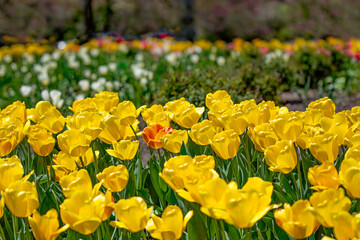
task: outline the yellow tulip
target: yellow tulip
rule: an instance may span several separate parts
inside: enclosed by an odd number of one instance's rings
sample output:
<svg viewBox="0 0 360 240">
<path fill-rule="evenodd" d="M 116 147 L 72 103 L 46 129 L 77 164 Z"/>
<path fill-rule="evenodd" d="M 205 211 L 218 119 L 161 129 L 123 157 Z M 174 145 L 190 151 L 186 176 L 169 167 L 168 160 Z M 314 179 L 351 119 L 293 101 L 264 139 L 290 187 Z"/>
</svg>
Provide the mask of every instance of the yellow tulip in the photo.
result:
<svg viewBox="0 0 360 240">
<path fill-rule="evenodd" d="M 268 147 L 264 152 L 265 160 L 268 166 L 269 166 L 269 170 L 276 172 L 280 172 L 286 174 L 290 173 L 296 166 L 297 164 L 297 156 L 295 148 L 293 142 L 288 140 L 277 141 L 274 145 Z"/>
<path fill-rule="evenodd" d="M 296 141 L 300 134 L 302 133 L 304 124 L 301 118 L 294 112 L 290 112 L 280 115 L 275 119 L 270 122 L 275 132 L 279 138 L 280 139 L 285 140 Z"/>
<path fill-rule="evenodd" d="M 115 166 L 111 166 L 106 168 L 100 173 L 96 175 L 97 178 L 102 184 L 106 189 L 112 192 L 121 192 L 126 186 L 128 182 L 129 178 L 129 173 L 127 169 L 124 165 L 119 165 Z"/>
<path fill-rule="evenodd" d="M 27 111 L 27 118 L 38 124 L 42 126 L 49 131 L 55 134 L 63 130 L 65 122 L 65 119 L 57 109 L 48 102 L 46 101 L 41 101 L 36 104 L 35 108 L 29 109 Z"/>
<path fill-rule="evenodd" d="M 72 196 L 73 195 L 77 193 L 82 192 L 86 194 L 90 197 L 92 193 L 92 183 L 90 177 L 86 169 L 81 169 L 81 170 L 73 172 L 61 178 L 59 182 L 62 189 L 63 193 L 66 198 L 71 198 Z"/>
<path fill-rule="evenodd" d="M 279 205 L 270 205 L 273 188 L 272 184 L 270 182 L 266 182 L 261 179 L 257 177 L 249 178 L 247 182 L 242 189 L 235 189 L 227 192 L 224 200 L 227 213 L 227 217 L 224 217 L 226 222 L 230 224 L 234 225 L 240 228 L 250 228 L 268 212 L 272 209 L 279 207 Z"/>
<path fill-rule="evenodd" d="M 333 101 L 327 97 L 323 97 L 325 98 L 322 98 L 312 102 L 308 105 L 308 109 L 312 109 L 311 110 L 315 109 L 321 111 L 321 115 L 327 117 L 331 118 L 334 115 L 335 111 L 335 105 Z"/>
<path fill-rule="evenodd" d="M 163 170 L 159 175 L 167 184 L 183 198 L 191 202 L 195 201 L 189 192 L 185 188 L 193 187 L 197 186 L 206 182 L 211 179 L 219 177 L 217 173 L 214 169 L 215 165 L 215 161 L 212 156 L 200 155 L 193 158 L 187 155 L 178 156 L 171 158 L 165 162 Z"/>
<path fill-rule="evenodd" d="M 110 110 L 114 107 L 118 105 L 119 101 L 119 95 L 117 92 L 113 92 L 103 91 L 94 95 L 94 100 L 96 104 L 96 108 L 100 111 L 110 112 Z"/>
<path fill-rule="evenodd" d="M 76 129 L 71 129 L 65 131 L 57 136 L 58 144 L 61 150 L 75 157 L 79 157 L 85 154 L 85 152 L 89 149 L 92 138 L 91 136 L 87 135 Z"/>
<path fill-rule="evenodd" d="M 208 120 L 203 120 L 203 121 L 196 124 L 192 126 L 190 131 L 188 131 L 188 133 L 191 138 L 196 144 L 201 145 L 207 145 L 211 143 L 213 139 L 216 134 L 222 131 L 221 127 L 220 127 L 212 121 Z"/>
<path fill-rule="evenodd" d="M 187 108 L 183 109 L 179 109 L 173 114 L 171 119 L 175 122 L 181 126 L 185 128 L 190 128 L 199 121 L 199 120 L 203 113 L 205 109 L 204 107 L 200 107 L 196 108 L 195 106 L 191 104 Z"/>
<path fill-rule="evenodd" d="M 243 107 L 243 112 L 246 116 L 248 120 L 248 123 L 249 127 L 253 128 L 263 123 L 268 123 L 270 119 L 271 115 L 271 112 L 269 107 L 267 104 L 261 103 L 257 105 L 255 104 L 254 106 L 255 101 L 251 101 Z"/>
<path fill-rule="evenodd" d="M 322 163 L 333 163 L 337 157 L 338 155 L 339 147 L 338 149 L 338 144 L 337 135 L 333 133 L 324 133 L 326 134 L 321 134 L 314 137 L 310 139 L 310 148 L 309 146 L 310 151 L 315 158 Z"/>
<path fill-rule="evenodd" d="M 33 233 L 35 239 L 38 240 L 55 240 L 62 232 L 66 231 L 69 227 L 69 225 L 64 225 L 63 227 L 59 228 L 58 214 L 56 210 L 54 209 L 49 209 L 46 214 L 41 216 L 39 212 L 36 209 L 33 214 L 33 215 L 28 217 L 28 220 Z"/>
<path fill-rule="evenodd" d="M 125 101 L 121 102 L 115 107 L 111 110 L 111 113 L 120 119 L 120 124 L 125 125 L 130 125 L 134 124 L 138 116 L 138 113 L 136 108 L 134 104 L 130 101 Z"/>
<path fill-rule="evenodd" d="M 345 196 L 343 188 L 336 189 L 338 190 L 331 189 L 325 190 L 321 192 L 317 192 L 313 193 L 309 200 L 311 204 L 314 208 L 317 219 L 321 225 L 327 228 L 331 228 L 334 227 L 334 223 L 333 219 L 339 212 L 344 211 L 349 211 L 351 206 L 351 200 Z"/>
<path fill-rule="evenodd" d="M 320 118 L 320 124 L 322 128 L 325 132 L 328 132 L 336 134 L 338 138 L 338 146 L 344 145 L 345 141 L 345 136 L 348 130 L 348 123 L 346 115 L 343 113 L 338 113 L 336 114 L 335 114 L 333 119 L 325 117 L 324 116 L 321 120 Z"/>
<path fill-rule="evenodd" d="M 134 132 L 132 130 L 130 126 L 128 126 L 120 124 L 120 119 L 117 117 L 113 115 L 108 115 L 104 120 L 104 127 L 103 131 L 99 134 L 98 138 L 104 142 L 108 144 L 112 144 L 112 142 L 116 142 L 120 140 L 130 140 L 135 138 Z M 138 131 L 138 125 L 139 121 L 137 119 L 133 125 L 132 125 L 135 131 Z"/>
<path fill-rule="evenodd" d="M 238 151 L 240 144 L 240 138 L 238 134 L 233 130 L 226 130 L 224 131 L 219 133 L 215 135 L 210 145 L 214 152 L 221 158 L 226 160 L 235 157 Z"/>
<path fill-rule="evenodd" d="M 51 166 L 54 168 L 54 169 L 57 180 L 58 181 L 63 177 L 73 171 L 77 170 L 77 167 L 76 162 L 80 161 L 78 157 L 73 157 L 70 155 L 62 151 L 61 150 L 58 154 L 54 154 L 53 157 L 53 162 L 56 164 Z"/>
<path fill-rule="evenodd" d="M 237 186 L 236 182 L 232 181 L 227 184 L 224 180 L 219 177 L 216 177 L 205 182 L 205 183 L 188 187 L 188 190 L 195 201 L 201 205 L 201 211 L 205 214 L 213 218 L 218 219 L 223 219 L 226 214 L 226 205 L 225 198 L 228 192 L 232 190 L 236 190 Z"/>
<path fill-rule="evenodd" d="M 147 124 L 148 125 L 155 124 L 159 124 L 165 127 L 170 126 L 170 119 L 169 114 L 165 111 L 164 110 L 162 105 L 153 105 L 149 108 L 146 108 L 142 110 L 141 115 L 142 115 L 144 120 Z"/>
<path fill-rule="evenodd" d="M 284 209 L 275 210 L 274 214 L 275 220 L 278 226 L 279 226 L 287 233 L 292 237 L 296 239 L 301 239 L 306 238 L 312 235 L 312 234 L 320 225 L 315 216 L 315 213 L 308 200 L 298 200 L 291 206 L 287 203 L 284 204 Z"/>
<path fill-rule="evenodd" d="M 9 105 L 1 111 L 1 116 L 4 117 L 18 118 L 23 123 L 25 123 L 27 118 L 26 109 L 25 103 L 23 102 L 17 101 Z"/>
<path fill-rule="evenodd" d="M 163 136 L 160 138 L 162 145 L 163 148 L 173 153 L 179 153 L 182 145 L 184 141 L 185 144 L 187 144 L 188 140 L 188 136 L 187 131 L 183 130 L 173 130 L 171 134 L 167 134 Z"/>
<path fill-rule="evenodd" d="M 248 127 L 247 116 L 242 112 L 238 111 L 233 108 L 228 110 L 224 112 L 218 120 L 223 128 L 226 130 L 232 129 L 233 130 L 239 135 L 243 134 L 246 129 L 247 125 Z"/>
<path fill-rule="evenodd" d="M 356 145 L 358 146 L 351 147 L 345 155 L 345 157 L 341 164 L 339 175 L 340 180 L 341 184 L 345 187 L 346 190 L 348 195 L 353 198 L 360 198 L 360 189 L 359 185 L 360 179 L 360 145 Z"/>
<path fill-rule="evenodd" d="M 108 154 L 116 158 L 123 160 L 130 160 L 134 158 L 137 152 L 139 145 L 139 141 L 121 140 L 118 142 L 113 142 L 112 145 L 114 149 L 115 150 L 108 149 L 106 150 Z"/>
<path fill-rule="evenodd" d="M 227 111 L 232 109 L 234 106 L 233 102 L 231 100 L 224 98 L 224 99 L 213 102 L 211 105 L 210 111 L 208 113 L 208 119 L 212 121 L 218 125 L 221 126 L 221 123 L 219 122 L 219 118 L 221 118 L 222 114 L 223 114 Z"/>
<path fill-rule="evenodd" d="M 319 126 L 315 126 L 305 125 L 303 129 L 303 131 L 298 137 L 295 143 L 303 149 L 308 149 L 310 146 L 310 141 L 312 137 L 313 137 L 320 132 L 320 128 Z"/>
<path fill-rule="evenodd" d="M 88 193 L 82 192 L 75 192 L 71 197 L 64 200 L 60 207 L 60 214 L 61 218 L 64 223 L 69 225 L 71 229 L 84 235 L 88 235 L 96 231 L 96 230 L 100 225 L 102 221 L 102 214 L 104 209 L 106 205 L 104 201 L 95 201 L 89 197 Z"/>
<path fill-rule="evenodd" d="M 344 139 L 345 137 L 344 141 L 348 147 L 354 146 L 359 144 L 357 143 L 360 142 L 359 138 L 360 132 L 360 122 L 356 122 L 350 127 L 346 133 Z"/>
<path fill-rule="evenodd" d="M 30 125 L 27 131 L 28 141 L 28 142 L 31 146 L 37 155 L 41 156 L 45 156 L 49 155 L 52 151 L 55 145 L 55 140 L 50 132 L 48 132 L 45 128 L 40 125 Z"/>
<path fill-rule="evenodd" d="M 275 144 L 278 140 L 278 138 L 270 123 L 263 123 L 253 128 L 249 128 L 248 134 L 254 144 L 256 150 L 263 152 L 270 146 Z"/>
<path fill-rule="evenodd" d="M 208 93 L 206 96 L 205 103 L 207 108 L 211 109 L 211 108 L 215 102 L 224 100 L 230 102 L 232 102 L 231 97 L 225 90 L 219 90 L 214 93 Z"/>
<path fill-rule="evenodd" d="M 335 217 L 334 222 L 334 234 L 337 240 L 345 240 L 360 239 L 360 213 L 353 215 L 345 211 L 342 211 Z"/>
<path fill-rule="evenodd" d="M 150 218 L 151 212 L 152 214 L 153 207 L 147 208 L 146 202 L 140 197 L 132 197 L 128 199 L 120 199 L 115 205 L 115 213 L 118 221 L 111 221 L 110 224 L 113 227 L 122 228 L 127 230 L 133 233 L 141 231 L 145 229 L 146 225 Z"/>
<path fill-rule="evenodd" d="M 328 163 L 324 163 L 321 165 L 317 165 L 308 169 L 308 177 L 309 183 L 313 186 L 309 188 L 316 190 L 316 191 L 320 191 L 328 189 L 338 189 L 339 185 L 340 185 L 339 180 L 338 181 L 339 177 L 337 170 L 333 164 Z"/>
<path fill-rule="evenodd" d="M 86 99 L 82 99 L 73 101 L 73 103 L 71 107 L 69 107 L 70 110 L 75 113 L 82 112 L 82 111 L 87 112 L 85 111 L 91 112 L 95 112 L 99 111 L 97 107 L 101 105 L 97 103 L 98 101 L 94 98 L 84 98 Z M 108 112 L 111 110 L 109 109 L 107 112 Z"/>
<path fill-rule="evenodd" d="M 21 180 L 24 173 L 24 170 L 20 160 L 16 155 L 11 156 L 13 157 L 7 158 L 0 158 L 0 192 L 5 191 L 5 189 L 9 187 L 10 184 L 19 180 Z"/>
<path fill-rule="evenodd" d="M 170 101 L 165 104 L 164 110 L 169 113 L 169 117 L 172 119 L 174 114 L 177 112 L 181 112 L 186 109 L 191 105 L 188 101 L 185 100 L 185 98 L 181 98 L 173 101 Z"/>
<path fill-rule="evenodd" d="M 0 118 L 0 157 L 3 157 L 7 155 L 22 141 L 23 137 L 23 123 L 17 118 L 13 118 L 4 117 Z"/>
<path fill-rule="evenodd" d="M 84 111 L 83 112 L 79 112 L 75 113 L 71 118 L 69 115 L 66 121 L 68 129 L 75 129 L 79 130 L 87 135 L 90 135 L 92 138 L 92 140 L 95 140 L 102 131 L 104 127 L 103 118 L 103 117 L 100 113 Z"/>
<path fill-rule="evenodd" d="M 38 196 L 35 183 L 20 180 L 10 184 L 6 190 L 2 193 L 7 207 L 15 216 L 23 218 L 31 215 L 33 211 L 39 207 L 39 203 Z"/>
<path fill-rule="evenodd" d="M 184 218 L 181 210 L 178 206 L 172 205 L 168 205 L 164 210 L 162 214 L 161 218 L 152 213 L 151 218 L 147 224 L 146 229 L 150 234 L 152 238 L 164 240 L 177 239 L 181 239 L 182 233 L 185 229 L 188 222 L 191 218 L 193 214 L 193 211 L 189 211 Z"/>
<path fill-rule="evenodd" d="M 93 148 L 89 148 L 85 153 L 85 154 L 80 157 L 77 158 L 76 161 L 79 166 L 86 166 L 90 164 L 95 161 L 94 157 L 94 153 L 92 149 Z M 95 157 L 97 158 L 99 154 L 99 152 L 97 149 L 95 152 Z"/>
</svg>

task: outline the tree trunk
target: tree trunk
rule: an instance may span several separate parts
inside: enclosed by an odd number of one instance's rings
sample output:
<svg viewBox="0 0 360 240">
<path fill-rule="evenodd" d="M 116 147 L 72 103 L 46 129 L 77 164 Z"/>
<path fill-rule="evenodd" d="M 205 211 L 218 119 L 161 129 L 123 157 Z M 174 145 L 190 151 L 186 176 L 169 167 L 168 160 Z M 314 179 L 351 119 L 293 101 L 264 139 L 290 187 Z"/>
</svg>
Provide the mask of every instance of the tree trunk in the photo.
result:
<svg viewBox="0 0 360 240">
<path fill-rule="evenodd" d="M 86 40 L 88 40 L 92 38 L 95 31 L 95 27 L 92 10 L 92 0 L 83 0 L 84 4 L 84 10 L 85 24 L 85 28 Z"/>
<path fill-rule="evenodd" d="M 105 12 L 106 16 L 105 17 L 105 21 L 103 31 L 105 32 L 109 32 L 111 30 L 110 27 L 113 13 L 112 6 L 112 2 L 114 1 L 110 0 L 106 0 Z"/>
<path fill-rule="evenodd" d="M 194 25 L 194 6 L 195 0 L 183 0 L 184 8 L 185 9 L 184 14 L 181 20 L 182 26 L 181 32 L 180 32 L 178 37 L 182 40 L 188 40 L 192 41 L 195 39 L 196 33 Z"/>
</svg>

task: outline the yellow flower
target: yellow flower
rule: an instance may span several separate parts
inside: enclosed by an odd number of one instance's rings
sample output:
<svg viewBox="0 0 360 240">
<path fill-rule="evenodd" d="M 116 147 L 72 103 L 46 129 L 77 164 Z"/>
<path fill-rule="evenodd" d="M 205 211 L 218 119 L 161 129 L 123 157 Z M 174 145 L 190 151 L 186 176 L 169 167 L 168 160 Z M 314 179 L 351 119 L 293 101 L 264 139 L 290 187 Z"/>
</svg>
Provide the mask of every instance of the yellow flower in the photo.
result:
<svg viewBox="0 0 360 240">
<path fill-rule="evenodd" d="M 188 136 L 187 131 L 183 130 L 173 130 L 171 134 L 167 134 L 165 135 L 160 138 L 163 148 L 173 153 L 179 153 L 182 145 L 184 141 L 185 144 L 187 144 L 188 140 Z"/>
<path fill-rule="evenodd" d="M 166 240 L 177 239 L 181 239 L 182 233 L 185 229 L 188 222 L 191 218 L 193 214 L 193 211 L 189 211 L 184 218 L 181 210 L 178 206 L 172 205 L 168 205 L 164 210 L 162 214 L 161 218 L 152 213 L 151 218 L 147 224 L 146 229 L 150 234 L 153 238 L 157 239 Z"/>
<path fill-rule="evenodd" d="M 333 133 L 337 135 L 338 137 L 338 146 L 344 145 L 345 141 L 345 136 L 348 130 L 348 122 L 345 114 L 343 113 L 339 113 L 335 114 L 333 119 L 325 117 L 324 117 L 320 120 L 320 124 L 322 128 L 325 132 Z"/>
<path fill-rule="evenodd" d="M 224 131 L 219 133 L 215 135 L 212 141 L 211 146 L 211 147 L 216 154 L 221 158 L 226 160 L 235 157 L 238 151 L 240 144 L 240 138 L 238 134 L 233 130 L 226 130 Z"/>
<path fill-rule="evenodd" d="M 72 105 L 73 106 L 68 108 L 73 112 L 76 113 L 84 111 L 95 112 L 100 111 L 96 108 L 101 104 L 97 104 L 97 100 L 94 98 L 84 98 L 86 99 L 75 100 Z M 108 112 L 111 110 L 109 109 L 107 112 Z"/>
<path fill-rule="evenodd" d="M 205 214 L 213 218 L 218 219 L 223 219 L 226 214 L 226 205 L 225 198 L 228 191 L 235 190 L 237 189 L 237 184 L 233 181 L 226 183 L 220 176 L 215 178 L 211 179 L 202 184 L 192 186 L 187 188 L 194 200 L 201 205 L 201 211 Z"/>
<path fill-rule="evenodd" d="M 158 124 L 154 124 L 147 127 L 143 130 L 142 136 L 145 143 L 149 146 L 155 149 L 158 149 L 162 147 L 161 138 L 163 136 L 167 134 L 171 134 L 173 130 L 171 127 L 164 127 Z"/>
<path fill-rule="evenodd" d="M 278 140 L 278 138 L 270 123 L 263 123 L 253 128 L 249 128 L 248 134 L 255 146 L 255 149 L 261 152 L 263 152 L 270 146 L 275 144 Z"/>
<path fill-rule="evenodd" d="M 216 134 L 222 131 L 221 127 L 220 127 L 212 121 L 208 120 L 204 120 L 192 126 L 190 131 L 188 131 L 188 133 L 191 138 L 196 144 L 201 145 L 207 145 L 211 143 L 213 139 Z"/>
<path fill-rule="evenodd" d="M 144 120 L 147 124 L 148 125 L 155 124 L 159 124 L 165 127 L 170 126 L 170 119 L 169 114 L 165 111 L 164 110 L 162 105 L 153 105 L 149 108 L 146 108 L 142 110 L 141 115 L 142 115 Z"/>
<path fill-rule="evenodd" d="M 29 109 L 27 111 L 27 118 L 38 124 L 42 126 L 49 131 L 55 134 L 63 130 L 65 122 L 65 119 L 57 109 L 48 102 L 46 101 L 41 101 L 36 104 L 35 108 Z"/>
<path fill-rule="evenodd" d="M 113 142 L 112 145 L 114 149 L 115 150 L 109 149 L 106 150 L 108 154 L 119 159 L 124 160 L 130 160 L 134 158 L 137 152 L 139 145 L 139 141 L 121 140 L 118 142 Z"/>
<path fill-rule="evenodd" d="M 110 112 L 110 110 L 114 107 L 118 105 L 119 101 L 119 96 L 117 92 L 112 92 L 105 91 L 95 94 L 94 99 L 94 100 L 96 104 L 96 108 L 100 111 Z"/>
<path fill-rule="evenodd" d="M 270 122 L 275 132 L 279 138 L 280 139 L 285 140 L 296 141 L 300 134 L 302 133 L 304 124 L 303 123 L 302 119 L 295 113 L 297 112 L 289 112 L 287 113 L 279 115 L 279 116 L 275 119 Z"/>
<path fill-rule="evenodd" d="M 232 102 L 231 97 L 225 90 L 219 90 L 214 93 L 208 93 L 206 96 L 206 98 L 205 103 L 207 108 L 211 109 L 214 103 L 218 101 L 225 101 Z"/>
<path fill-rule="evenodd" d="M 314 137 L 310 139 L 310 151 L 315 158 L 322 163 L 328 162 L 329 163 L 333 163 L 337 157 L 338 155 L 339 148 L 338 147 L 337 135 L 333 133 L 324 133 L 326 134 L 321 134 Z"/>
<path fill-rule="evenodd" d="M 315 136 L 316 134 L 320 133 L 320 128 L 319 126 L 315 126 L 305 125 L 303 129 L 303 131 L 298 137 L 295 143 L 303 149 L 308 149 L 310 146 L 310 142 L 311 138 Z"/>
<path fill-rule="evenodd" d="M 327 97 L 323 97 L 325 98 L 322 98 L 312 102 L 308 105 L 308 109 L 313 110 L 318 110 L 321 112 L 321 116 L 329 117 L 330 118 L 334 115 L 335 111 L 335 105 L 333 101 Z"/>
<path fill-rule="evenodd" d="M 1 116 L 4 117 L 18 118 L 23 123 L 25 123 L 27 118 L 26 109 L 25 103 L 23 102 L 17 101 L 9 105 L 1 111 Z"/>
<path fill-rule="evenodd" d="M 13 118 L 3 117 L 5 118 L 0 118 L 0 157 L 6 156 L 7 155 L 22 141 L 23 137 L 23 123 L 17 118 Z"/>
<path fill-rule="evenodd" d="M 89 148 L 85 153 L 85 154 L 80 157 L 78 157 L 76 161 L 79 166 L 86 166 L 90 164 L 95 161 L 94 156 L 94 154 L 92 148 Z M 95 152 L 95 157 L 97 158 L 99 154 L 99 152 L 97 149 Z"/>
<path fill-rule="evenodd" d="M 16 155 L 11 156 L 13 157 L 7 158 L 0 158 L 0 192 L 5 191 L 10 185 L 12 183 L 22 179 L 22 177 L 25 182 L 27 179 L 31 174 L 26 176 L 23 178 L 24 170 L 20 160 Z"/>
<path fill-rule="evenodd" d="M 90 197 L 92 193 L 92 183 L 90 177 L 88 173 L 85 169 L 81 169 L 81 170 L 73 172 L 61 178 L 59 182 L 62 189 L 63 193 L 66 198 L 71 198 L 72 196 L 73 195 L 77 193 L 82 192 L 86 194 Z"/>
<path fill-rule="evenodd" d="M 353 215 L 345 211 L 342 211 L 335 217 L 334 222 L 334 234 L 337 240 L 345 240 L 360 239 L 360 213 Z"/>
<path fill-rule="evenodd" d="M 104 127 L 103 118 L 103 116 L 99 113 L 94 112 L 82 111 L 83 112 L 78 112 L 73 115 L 72 117 L 68 116 L 66 121 L 68 129 L 75 129 L 79 130 L 87 135 L 90 135 L 92 138 L 92 140 L 95 140 L 102 131 Z"/>
<path fill-rule="evenodd" d="M 104 123 L 104 127 L 103 131 L 99 134 L 98 138 L 104 142 L 108 144 L 112 144 L 112 142 L 122 140 L 130 140 L 135 138 L 134 132 L 132 130 L 130 126 L 128 126 L 120 124 L 120 119 L 117 117 L 113 115 L 107 115 L 109 116 L 105 117 Z M 138 126 L 137 126 L 139 122 L 137 119 L 133 125 L 132 125 L 135 131 L 138 131 Z"/>
<path fill-rule="evenodd" d="M 321 165 L 317 165 L 308 169 L 308 179 L 310 184 L 314 186 L 309 188 L 319 191 L 320 191 L 328 189 L 336 189 L 338 188 L 340 184 L 338 179 L 339 177 L 338 173 L 334 165 L 330 163 L 324 163 Z"/>
<path fill-rule="evenodd" d="M 296 166 L 297 164 L 297 156 L 295 148 L 293 142 L 288 140 L 277 141 L 274 145 L 268 147 L 264 152 L 265 160 L 268 166 L 269 166 L 269 170 L 276 172 L 280 172 L 286 174 L 290 173 Z"/>
<path fill-rule="evenodd" d="M 270 119 L 271 115 L 271 112 L 269 106 L 266 102 L 261 103 L 257 105 L 256 104 L 254 100 L 250 101 L 241 108 L 243 108 L 243 112 L 246 116 L 248 120 L 248 123 L 249 127 L 253 128 L 263 123 L 268 123 Z"/>
<path fill-rule="evenodd" d="M 159 175 L 167 184 L 183 198 L 191 202 L 195 201 L 191 195 L 186 189 L 189 188 L 196 188 L 196 186 L 203 184 L 209 180 L 218 177 L 217 173 L 214 169 L 215 165 L 215 161 L 212 156 L 200 155 L 193 158 L 187 155 L 182 155 L 171 158 L 165 162 L 163 170 Z"/>
<path fill-rule="evenodd" d="M 317 220 L 315 216 L 314 211 L 310 204 L 309 200 L 298 200 L 291 206 L 287 203 L 284 204 L 284 209 L 275 210 L 274 214 L 275 220 L 278 226 L 279 226 L 287 233 L 292 237 L 296 239 L 302 239 L 310 236 L 320 225 Z"/>
<path fill-rule="evenodd" d="M 350 127 L 346 133 L 344 139 L 345 137 L 344 141 L 348 147 L 354 146 L 359 144 L 357 143 L 360 143 L 360 122 L 356 122 Z"/>
<path fill-rule="evenodd" d="M 70 155 L 62 151 L 61 150 L 58 154 L 54 154 L 53 157 L 53 161 L 55 164 L 56 165 L 52 165 L 53 169 L 54 169 L 57 180 L 58 181 L 63 177 L 73 171 L 77 170 L 77 167 L 76 162 L 80 160 L 79 159 L 78 157 L 73 157 Z"/>
<path fill-rule="evenodd" d="M 88 235 L 96 231 L 102 221 L 102 214 L 106 206 L 105 199 L 98 199 L 101 201 L 94 201 L 94 199 L 90 198 L 88 194 L 84 192 L 75 192 L 71 197 L 64 200 L 64 201 L 60 206 L 60 213 L 62 221 L 66 224 L 70 226 L 71 229 L 84 235 Z"/>
<path fill-rule="evenodd" d="M 169 117 L 172 119 L 173 116 L 176 112 L 181 111 L 187 108 L 191 105 L 188 101 L 185 100 L 185 98 L 182 98 L 172 101 L 166 103 L 164 109 L 166 111 L 169 113 Z"/>
<path fill-rule="evenodd" d="M 33 214 L 33 215 L 28 217 L 28 220 L 33 233 L 35 239 L 38 240 L 55 240 L 62 232 L 66 231 L 69 227 L 69 225 L 64 225 L 63 227 L 59 228 L 58 214 L 56 210 L 54 209 L 49 209 L 46 214 L 41 216 L 39 212 L 36 209 Z"/>
<path fill-rule="evenodd" d="M 325 190 L 321 192 L 317 192 L 313 193 L 309 200 L 311 204 L 314 208 L 316 216 L 321 225 L 327 228 L 331 228 L 335 226 L 334 225 L 333 219 L 339 212 L 344 211 L 349 211 L 351 206 L 351 200 L 345 196 L 343 188 L 336 189 L 338 190 L 331 189 Z"/>
<path fill-rule="evenodd" d="M 216 101 L 211 104 L 211 107 L 208 113 L 208 118 L 215 123 L 220 126 L 219 118 L 227 111 L 232 109 L 234 106 L 234 105 L 230 98 L 230 100 L 226 98 L 224 98 L 224 99 Z"/>
<path fill-rule="evenodd" d="M 115 205 L 115 214 L 118 221 L 111 221 L 110 224 L 113 227 L 122 228 L 127 230 L 133 233 L 141 231 L 145 229 L 146 225 L 149 220 L 153 207 L 147 208 L 146 202 L 140 197 L 132 197 L 128 199 L 120 199 Z"/>
<path fill-rule="evenodd" d="M 247 182 L 242 189 L 237 189 L 229 191 L 227 193 L 224 200 L 226 205 L 227 216 L 225 217 L 225 221 L 230 224 L 234 225 L 240 228 L 250 228 L 268 212 L 272 209 L 279 207 L 279 205 L 270 205 L 273 188 L 272 184 L 270 182 L 266 182 L 261 179 L 257 177 L 249 178 Z"/>
<path fill-rule="evenodd" d="M 360 145 L 356 145 L 358 146 L 351 147 L 345 155 L 345 157 L 341 164 L 339 175 L 340 180 L 341 184 L 345 187 L 346 190 L 348 195 L 353 198 L 360 198 L 360 189 L 359 185 L 360 179 Z"/>
<path fill-rule="evenodd" d="M 120 119 L 120 124 L 125 125 L 130 125 L 134 124 L 140 112 L 140 109 L 138 112 L 134 104 L 130 101 L 125 101 L 121 102 L 115 107 L 111 109 L 111 113 Z"/>
<path fill-rule="evenodd" d="M 224 112 L 218 120 L 223 128 L 226 130 L 232 129 L 239 135 L 243 134 L 247 126 L 248 126 L 247 117 L 244 113 L 233 108 Z"/>
<path fill-rule="evenodd" d="M 115 166 L 111 166 L 106 168 L 100 173 L 96 175 L 97 178 L 102 184 L 106 189 L 112 192 L 121 192 L 126 186 L 128 182 L 129 177 L 129 173 L 127 169 L 124 165 L 119 165 Z"/>
<path fill-rule="evenodd" d="M 76 129 L 71 129 L 65 131 L 57 136 L 58 144 L 61 150 L 75 157 L 79 157 L 85 154 L 85 153 L 89 148 L 92 138 L 91 136 L 87 135 Z"/>
<path fill-rule="evenodd" d="M 48 132 L 45 128 L 40 125 L 30 125 L 27 131 L 28 140 L 29 143 L 37 155 L 41 156 L 45 156 L 49 155 L 52 151 L 55 145 L 55 140 L 50 132 Z"/>
<path fill-rule="evenodd" d="M 39 203 L 38 196 L 35 183 L 20 180 L 10 184 L 7 189 L 3 192 L 3 196 L 7 207 L 11 212 L 13 214 L 18 217 L 24 218 L 30 216 L 35 209 L 39 207 Z"/>
<path fill-rule="evenodd" d="M 196 108 L 195 106 L 191 104 L 190 106 L 185 109 L 180 109 L 174 113 L 171 119 L 175 122 L 181 126 L 185 128 L 190 128 L 199 121 L 199 120 L 203 113 L 205 109 L 204 107 L 200 107 Z"/>
</svg>

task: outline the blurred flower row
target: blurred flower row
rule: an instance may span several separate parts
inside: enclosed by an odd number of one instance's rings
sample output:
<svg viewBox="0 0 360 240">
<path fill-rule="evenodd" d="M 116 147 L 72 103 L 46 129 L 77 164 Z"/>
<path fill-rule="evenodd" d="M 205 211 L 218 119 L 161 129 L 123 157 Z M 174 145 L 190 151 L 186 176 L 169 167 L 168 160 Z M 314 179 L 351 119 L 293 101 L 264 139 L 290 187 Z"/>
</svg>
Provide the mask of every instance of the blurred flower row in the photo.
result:
<svg viewBox="0 0 360 240">
<path fill-rule="evenodd" d="M 1 110 L 0 119 L 0 239 L 54 239 L 58 238 L 75 239 L 146 239 L 150 237 L 157 239 L 290 239 L 317 238 L 356 239 L 360 237 L 360 106 L 341 112 L 335 112 L 335 104 L 328 98 L 323 98 L 310 103 L 305 112 L 293 112 L 284 107 L 278 107 L 271 101 L 256 103 L 253 99 L 235 103 L 225 90 L 207 94 L 205 101 L 206 107 L 197 107 L 183 98 L 168 102 L 164 105 L 143 106 L 138 108 L 130 101 L 120 101 L 118 93 L 110 92 L 101 92 L 92 97 L 74 101 L 66 115 L 61 114 L 57 107 L 46 101 L 39 101 L 34 108 L 26 108 L 23 102 L 17 101 Z M 139 146 L 142 140 L 148 145 L 150 156 Z M 138 125 L 143 118 L 146 126 L 141 132 Z"/>
</svg>

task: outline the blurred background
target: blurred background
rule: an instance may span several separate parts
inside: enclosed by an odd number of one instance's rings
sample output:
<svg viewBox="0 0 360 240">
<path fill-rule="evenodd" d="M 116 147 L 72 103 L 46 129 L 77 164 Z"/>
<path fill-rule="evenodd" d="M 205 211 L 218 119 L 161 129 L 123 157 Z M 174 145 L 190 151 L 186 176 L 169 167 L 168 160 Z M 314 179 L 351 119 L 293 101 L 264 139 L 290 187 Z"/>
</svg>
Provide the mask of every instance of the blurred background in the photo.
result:
<svg viewBox="0 0 360 240">
<path fill-rule="evenodd" d="M 311 39 L 332 36 L 344 38 L 353 37 L 360 37 L 360 0 L 228 0 L 98 0 L 0 0 L 0 35 L 8 35 L 20 38 L 31 37 L 37 39 L 54 37 L 59 40 L 77 38 L 86 40 L 96 33 L 113 33 L 128 37 L 138 37 L 145 33 L 172 32 L 178 39 L 200 39 L 215 40 L 220 39 L 228 41 L 236 37 L 247 39 L 260 38 L 266 40 L 276 38 L 285 41 L 300 37 Z"/>
</svg>

